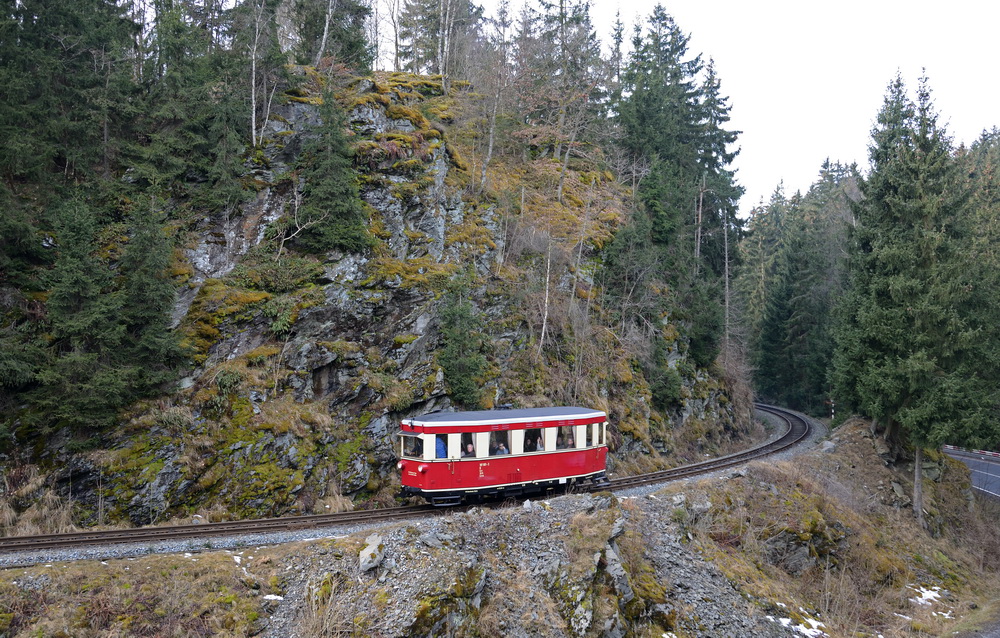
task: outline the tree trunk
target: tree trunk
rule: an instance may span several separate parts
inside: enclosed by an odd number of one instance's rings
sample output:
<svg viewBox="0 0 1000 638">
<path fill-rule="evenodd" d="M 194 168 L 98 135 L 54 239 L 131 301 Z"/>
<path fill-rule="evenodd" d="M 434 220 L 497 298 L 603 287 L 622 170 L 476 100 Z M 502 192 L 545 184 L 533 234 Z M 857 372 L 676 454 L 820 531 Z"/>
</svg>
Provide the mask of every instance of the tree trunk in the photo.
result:
<svg viewBox="0 0 1000 638">
<path fill-rule="evenodd" d="M 697 209 L 697 214 L 695 238 L 695 250 L 694 254 L 695 262 L 694 266 L 695 270 L 695 275 L 699 274 L 700 264 L 700 251 L 702 228 L 702 219 L 704 194 L 706 190 L 705 185 L 705 177 L 703 173 L 702 183 L 699 192 L 699 197 Z"/>
<path fill-rule="evenodd" d="M 488 143 L 486 153 L 482 167 L 480 184 L 479 189 L 481 191 L 485 189 L 487 174 L 487 168 L 491 160 L 494 146 L 496 120 L 501 94 L 501 89 L 498 81 L 496 90 L 489 120 L 489 124 Z"/>
<path fill-rule="evenodd" d="M 438 65 L 442 78 L 442 89 L 446 96 L 450 87 L 449 76 L 451 71 L 449 63 L 449 59 L 451 54 L 451 31 L 454 23 L 453 6 L 453 0 L 440 0 L 439 8 L 440 10 L 439 20 Z"/>
<path fill-rule="evenodd" d="M 332 15 L 336 6 L 336 0 L 328 0 L 328 4 L 325 18 L 323 34 L 321 40 L 320 45 L 315 58 L 313 66 L 318 66 L 323 56 L 328 38 L 330 24 L 332 19 Z"/>
<path fill-rule="evenodd" d="M 563 193 L 565 178 L 568 168 L 568 163 L 570 156 L 570 152 L 572 147 L 575 142 L 578 130 L 578 127 L 574 126 L 572 132 L 571 137 L 566 147 L 557 190 L 557 202 L 561 204 L 562 202 Z"/>
<path fill-rule="evenodd" d="M 912 505 L 915 517 L 917 522 L 922 529 L 927 529 L 927 524 L 924 518 L 923 509 L 922 467 L 923 457 L 923 449 L 918 445 L 915 450 L 914 474 L 913 501 Z"/>
<path fill-rule="evenodd" d="M 109 131 L 110 110 L 107 106 L 103 107 L 102 130 L 102 176 L 106 179 L 110 179 L 111 175 L 110 162 L 110 129 Z M 102 51 L 102 64 L 106 64 L 106 73 L 104 86 L 105 98 L 108 96 L 112 70 L 111 63 L 107 62 L 106 52 Z"/>
<path fill-rule="evenodd" d="M 725 309 L 724 316 L 724 345 L 723 349 L 724 365 L 724 369 L 728 370 L 730 343 L 730 281 L 728 245 L 728 212 L 724 209 L 723 229 L 724 235 L 724 305 Z"/>
<path fill-rule="evenodd" d="M 400 0 L 390 0 L 388 7 L 390 23 L 393 31 L 393 70 L 398 73 L 401 70 L 400 59 L 400 31 L 399 22 Z"/>
<path fill-rule="evenodd" d="M 250 56 L 251 60 L 250 73 L 250 97 L 251 101 L 250 108 L 251 139 L 254 149 L 259 145 L 257 134 L 257 95 L 258 89 L 257 85 L 258 81 L 257 76 L 257 56 L 261 31 L 261 24 L 263 8 L 263 1 L 259 8 L 255 3 L 254 8 L 254 35 L 251 46 Z"/>
<path fill-rule="evenodd" d="M 542 323 L 538 348 L 538 356 L 541 356 L 544 343 L 546 337 L 547 321 L 549 306 L 549 294 L 551 266 L 551 238 L 549 238 L 547 247 L 546 260 L 546 267 L 544 295 L 544 303 Z"/>
<path fill-rule="evenodd" d="M 493 93 L 493 103 L 490 113 L 488 143 L 486 154 L 482 167 L 482 171 L 480 183 L 480 191 L 485 189 L 487 177 L 487 169 L 492 157 L 495 142 L 496 122 L 500 104 L 506 84 L 507 53 L 506 48 L 506 28 L 505 23 L 501 21 L 499 31 L 500 37 L 499 52 L 495 77 L 495 85 Z"/>
</svg>

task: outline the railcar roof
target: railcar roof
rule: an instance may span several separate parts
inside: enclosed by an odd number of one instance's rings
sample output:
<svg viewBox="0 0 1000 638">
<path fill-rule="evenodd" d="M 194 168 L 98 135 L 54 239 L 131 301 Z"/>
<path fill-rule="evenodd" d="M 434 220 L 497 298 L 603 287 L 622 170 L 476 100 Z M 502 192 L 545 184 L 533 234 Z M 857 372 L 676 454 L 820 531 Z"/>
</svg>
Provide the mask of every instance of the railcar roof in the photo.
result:
<svg viewBox="0 0 1000 638">
<path fill-rule="evenodd" d="M 459 423 L 466 424 L 481 424 L 534 421 L 550 421 L 564 419 L 595 417 L 607 418 L 604 412 L 590 408 L 569 406 L 571 407 L 559 407 L 451 412 L 436 412 L 402 420 L 406 423 L 413 425 L 450 425 Z"/>
</svg>

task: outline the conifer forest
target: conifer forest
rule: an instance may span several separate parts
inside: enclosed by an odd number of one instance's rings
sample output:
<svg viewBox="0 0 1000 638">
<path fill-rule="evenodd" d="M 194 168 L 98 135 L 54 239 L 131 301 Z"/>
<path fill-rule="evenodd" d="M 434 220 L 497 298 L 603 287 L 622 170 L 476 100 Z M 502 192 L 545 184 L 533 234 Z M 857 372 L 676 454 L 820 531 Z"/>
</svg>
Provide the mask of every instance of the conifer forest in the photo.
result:
<svg viewBox="0 0 1000 638">
<path fill-rule="evenodd" d="M 688 34 L 661 5 L 636 26 L 618 22 L 601 37 L 584 0 L 543 0 L 516 8 L 504 0 L 492 16 L 469 0 L 6 0 L 0 13 L 0 447 L 9 463 L 55 462 L 45 443 L 57 439 L 67 453 L 130 449 L 134 455 L 88 456 L 91 476 L 166 471 L 152 460 L 173 444 L 181 477 L 153 510 L 138 511 L 127 488 L 77 512 L 83 523 L 114 515 L 145 523 L 195 504 L 223 501 L 239 488 L 210 450 L 246 431 L 249 443 L 314 428 L 332 433 L 315 447 L 329 451 L 330 474 L 270 456 L 255 469 L 288 479 L 286 491 L 246 499 L 248 516 L 309 509 L 339 471 L 341 492 L 376 497 L 388 483 L 384 424 L 424 408 L 594 404 L 610 413 L 622 466 L 637 470 L 701 456 L 745 428 L 753 397 L 822 417 L 868 416 L 895 448 L 919 451 L 950 444 L 983 449 L 1000 442 L 1000 132 L 987 130 L 973 145 L 955 147 L 933 102 L 933 79 L 890 78 L 870 139 L 868 167 L 826 161 L 807 192 L 788 193 L 780 186 L 745 219 L 736 214 L 743 190 L 731 165 L 740 147 L 724 85 L 708 52 L 691 51 Z M 246 239 L 225 267 L 206 266 L 199 247 L 233 246 L 232 232 Z M 441 212 L 440 230 L 413 210 Z M 420 307 L 428 312 L 410 324 L 404 309 Z"/>
</svg>

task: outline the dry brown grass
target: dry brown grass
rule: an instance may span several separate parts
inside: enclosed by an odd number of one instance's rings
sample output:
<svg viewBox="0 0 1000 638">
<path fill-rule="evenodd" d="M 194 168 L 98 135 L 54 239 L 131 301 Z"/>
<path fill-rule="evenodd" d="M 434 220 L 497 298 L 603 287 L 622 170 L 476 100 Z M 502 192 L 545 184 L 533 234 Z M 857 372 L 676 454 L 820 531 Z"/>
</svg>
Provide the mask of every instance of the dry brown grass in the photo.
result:
<svg viewBox="0 0 1000 638">
<path fill-rule="evenodd" d="M 297 626 L 301 635 L 323 637 L 349 637 L 359 635 L 362 630 L 355 621 L 354 607 L 345 586 L 343 575 L 334 575 L 327 573 L 316 580 L 308 582 L 305 589 L 305 603 L 302 614 L 297 621 Z"/>
<path fill-rule="evenodd" d="M 331 480 L 327 484 L 326 489 L 323 496 L 317 499 L 312 506 L 312 512 L 318 514 L 351 511 L 354 509 L 354 503 L 350 498 L 342 495 L 337 481 Z"/>
<path fill-rule="evenodd" d="M 708 499 L 713 505 L 706 515 L 691 517 L 679 511 L 677 517 L 707 554 L 739 586 L 757 598 L 786 604 L 790 611 L 800 606 L 819 614 L 831 636 L 880 633 L 889 637 L 919 632 L 937 636 L 954 628 L 957 621 L 940 615 L 949 610 L 956 617 L 998 595 L 997 567 L 986 555 L 1000 549 L 1000 536 L 992 525 L 1000 511 L 989 511 L 989 506 L 970 511 L 962 489 L 961 468 L 947 465 L 939 483 L 928 481 L 929 504 L 941 534 L 937 539 L 916 526 L 910 509 L 895 509 L 889 485 L 894 480 L 905 484 L 907 471 L 898 472 L 880 462 L 862 424 L 853 424 L 834 433 L 835 451 L 799 457 L 794 462 L 750 465 L 746 477 L 701 484 L 695 492 L 685 487 L 689 502 Z M 798 575 L 790 575 L 768 547 L 776 539 L 798 539 L 814 562 Z M 950 599 L 929 607 L 909 602 L 916 594 L 910 586 L 937 587 L 950 591 Z"/>
<path fill-rule="evenodd" d="M 106 564 L 84 561 L 12 571 L 0 572 L 0 616 L 12 614 L 7 635 L 72 636 L 76 637 L 149 636 L 250 636 L 260 631 L 259 621 L 264 612 L 259 592 L 272 592 L 268 577 L 258 579 L 252 571 L 245 571 L 227 553 L 213 553 L 187 557 L 178 555 L 146 557 L 138 561 L 111 561 Z"/>
<path fill-rule="evenodd" d="M 614 520 L 614 511 L 609 509 L 589 514 L 581 512 L 573 516 L 570 522 L 567 535 L 564 541 L 569 560 L 568 571 L 571 580 L 579 579 L 595 569 L 595 555 L 599 555 L 607 543 Z"/>
<path fill-rule="evenodd" d="M 71 532 L 80 529 L 74 524 L 73 505 L 72 501 L 59 496 L 54 490 L 48 489 L 24 511 L 18 514 L 9 499 L 0 499 L 0 530 L 3 536 L 17 536 Z"/>
<path fill-rule="evenodd" d="M 507 631 L 507 623 L 513 616 L 520 616 L 520 625 L 533 635 L 543 636 L 553 634 L 560 628 L 565 629 L 565 621 L 560 614 L 556 602 L 542 589 L 533 587 L 534 580 L 527 569 L 512 571 L 499 570 L 490 572 L 492 584 L 483 592 L 483 603 L 478 616 L 477 628 L 480 636 L 503 636 Z"/>
</svg>

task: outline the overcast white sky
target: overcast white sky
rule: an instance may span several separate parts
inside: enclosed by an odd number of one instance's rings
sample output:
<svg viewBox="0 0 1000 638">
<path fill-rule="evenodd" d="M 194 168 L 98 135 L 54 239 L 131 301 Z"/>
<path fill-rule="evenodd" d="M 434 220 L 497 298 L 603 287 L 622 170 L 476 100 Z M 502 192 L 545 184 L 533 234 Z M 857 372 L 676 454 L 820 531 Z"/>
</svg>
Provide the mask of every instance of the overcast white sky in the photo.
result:
<svg viewBox="0 0 1000 638">
<path fill-rule="evenodd" d="M 730 97 L 732 129 L 742 130 L 738 143 L 742 150 L 735 163 L 740 183 L 747 189 L 740 206 L 744 215 L 762 199 L 767 200 L 781 180 L 788 195 L 809 189 L 825 158 L 846 163 L 857 162 L 862 171 L 868 171 L 867 144 L 886 87 L 899 70 L 912 94 L 925 67 L 937 108 L 956 143 L 974 141 L 983 130 L 1000 124 L 1000 83 L 995 72 L 1000 58 L 1000 4 L 989 0 L 840 0 L 821 2 L 813 0 L 686 0 L 661 2 L 683 31 L 691 35 L 688 52 L 714 58 L 724 94 Z M 592 0 L 592 16 L 605 42 L 618 9 L 629 34 L 636 19 L 645 20 L 657 2 L 653 0 Z M 484 1 L 489 14 L 495 0 Z"/>
</svg>

